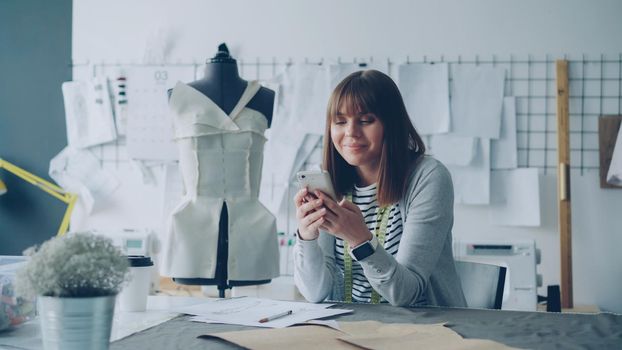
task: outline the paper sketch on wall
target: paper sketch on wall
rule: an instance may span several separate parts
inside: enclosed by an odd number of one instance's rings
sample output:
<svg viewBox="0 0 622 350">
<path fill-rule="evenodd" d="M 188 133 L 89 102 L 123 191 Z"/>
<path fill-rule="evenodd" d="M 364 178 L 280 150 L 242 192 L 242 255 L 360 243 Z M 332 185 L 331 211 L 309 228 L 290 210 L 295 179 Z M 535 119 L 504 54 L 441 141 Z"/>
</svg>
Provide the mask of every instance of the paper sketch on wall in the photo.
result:
<svg viewBox="0 0 622 350">
<path fill-rule="evenodd" d="M 388 63 L 368 62 L 361 62 L 357 63 L 328 63 L 329 85 L 329 93 L 333 91 L 338 84 L 340 82 L 350 74 L 357 71 L 366 70 L 372 69 L 380 71 L 386 74 L 389 74 Z M 328 100 L 324 103 L 327 104 Z"/>
<path fill-rule="evenodd" d="M 281 101 L 292 106 L 287 110 L 292 112 L 286 120 L 287 128 L 290 132 L 296 130 L 298 134 L 303 135 L 306 133 L 319 135 L 323 135 L 325 131 L 326 108 L 329 95 L 327 70 L 325 65 L 309 64 L 297 64 L 286 71 L 287 78 L 293 85 L 291 101 Z"/>
<path fill-rule="evenodd" d="M 541 222 L 540 209 L 540 199 L 539 174 L 537 168 L 523 168 L 511 170 L 501 170 L 492 172 L 491 185 L 491 205 L 489 209 L 489 216 L 492 223 L 497 225 L 518 226 L 540 226 Z"/>
<path fill-rule="evenodd" d="M 460 204 L 486 205 L 490 203 L 490 139 L 476 139 L 476 147 L 475 156 L 471 163 L 467 166 L 447 165 L 447 167 L 451 173 L 454 186 L 454 202 Z"/>
<path fill-rule="evenodd" d="M 294 195 L 290 188 L 295 178 L 295 174 L 303 168 L 313 154 L 317 152 L 322 137 L 318 135 L 307 134 L 303 136 L 302 141 L 296 148 L 290 148 L 284 143 L 277 139 L 266 144 L 264 163 L 262 173 L 262 190 L 260 193 L 260 201 L 274 213 L 284 212 L 288 209 L 283 207 L 289 204 L 288 200 Z M 321 158 L 314 160 L 316 168 L 321 162 Z"/>
<path fill-rule="evenodd" d="M 112 106 L 107 82 L 105 78 L 95 78 L 90 81 L 70 81 L 62 83 L 62 89 L 65 111 L 68 144 L 73 147 L 78 148 L 84 148 L 116 140 L 116 131 L 114 123 Z"/>
<path fill-rule="evenodd" d="M 403 97 L 410 118 L 419 134 L 425 135 L 446 133 L 450 131 L 449 88 L 449 75 L 448 65 L 444 63 L 439 63 L 435 64 L 406 64 L 398 66 L 398 85 Z"/>
<path fill-rule="evenodd" d="M 475 66 L 477 67 L 459 65 L 453 67 L 453 83 L 451 89 L 451 132 L 455 135 L 493 139 L 498 139 L 500 134 L 501 116 L 504 92 L 505 70 L 500 68 Z"/>
<path fill-rule="evenodd" d="M 90 214 L 92 211 L 105 205 L 105 200 L 110 197 L 119 185 L 118 179 L 109 172 L 101 168 L 99 161 L 88 149 L 77 149 L 69 146 L 65 148 L 50 161 L 49 173 L 50 177 L 60 185 L 64 189 L 78 194 L 78 203 L 84 206 L 86 212 Z"/>
<path fill-rule="evenodd" d="M 290 187 L 295 174 L 305 162 L 316 146 L 324 132 L 326 106 L 328 99 L 328 86 L 326 66 L 314 64 L 299 64 L 291 66 L 268 83 L 274 88 L 277 93 L 275 104 L 274 115 L 270 129 L 266 133 L 267 141 L 265 145 L 264 158 L 262 169 L 262 183 L 260 195 L 260 201 L 275 214 L 287 210 L 287 196 L 291 194 Z M 308 93 L 306 102 L 300 104 L 304 98 Z"/>
<path fill-rule="evenodd" d="M 618 132 L 610 166 L 607 175 L 607 183 L 613 185 L 622 186 L 622 125 L 621 125 Z"/>
<path fill-rule="evenodd" d="M 439 134 L 437 135 L 433 135 L 428 138 L 429 141 L 427 145 L 428 150 L 427 153 L 432 155 L 444 164 L 448 165 L 469 166 L 475 157 L 477 150 L 478 138 L 458 136 L 451 134 Z"/>
<path fill-rule="evenodd" d="M 516 101 L 515 97 L 504 97 L 500 137 L 498 140 L 491 140 L 491 165 L 492 169 L 513 169 L 517 168 L 517 147 L 516 124 Z"/>
<path fill-rule="evenodd" d="M 171 88 L 179 81 L 190 81 L 194 79 L 194 67 L 190 66 L 186 67 L 156 66 L 145 66 L 141 67 L 133 67 L 127 70 L 128 121 L 127 126 L 127 147 L 130 158 L 142 160 L 157 160 L 168 161 L 177 159 L 177 149 L 173 140 L 173 127 L 169 114 L 167 90 Z"/>
</svg>

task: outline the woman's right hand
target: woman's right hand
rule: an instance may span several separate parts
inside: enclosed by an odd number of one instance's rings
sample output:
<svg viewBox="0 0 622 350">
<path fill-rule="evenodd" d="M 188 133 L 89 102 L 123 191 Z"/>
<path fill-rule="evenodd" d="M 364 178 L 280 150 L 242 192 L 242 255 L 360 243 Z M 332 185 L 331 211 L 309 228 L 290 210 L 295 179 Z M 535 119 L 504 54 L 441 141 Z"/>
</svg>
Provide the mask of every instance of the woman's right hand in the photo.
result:
<svg viewBox="0 0 622 350">
<path fill-rule="evenodd" d="M 319 235 L 319 228 L 325 221 L 324 216 L 326 213 L 326 209 L 323 205 L 323 201 L 312 194 L 308 192 L 307 188 L 302 188 L 295 195 L 294 200 L 296 207 L 296 216 L 299 223 L 298 231 L 301 239 L 306 240 L 315 240 Z"/>
</svg>

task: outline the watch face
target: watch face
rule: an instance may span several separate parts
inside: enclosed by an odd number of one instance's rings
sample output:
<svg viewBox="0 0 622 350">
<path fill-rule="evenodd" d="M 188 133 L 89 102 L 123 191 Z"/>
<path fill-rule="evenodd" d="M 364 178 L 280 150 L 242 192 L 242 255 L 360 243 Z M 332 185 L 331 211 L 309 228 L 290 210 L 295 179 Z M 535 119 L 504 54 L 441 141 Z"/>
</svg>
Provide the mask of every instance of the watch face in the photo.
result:
<svg viewBox="0 0 622 350">
<path fill-rule="evenodd" d="M 375 251 L 371 243 L 369 242 L 365 242 L 365 243 L 356 248 L 352 250 L 352 254 L 358 262 L 359 261 L 373 254 Z"/>
</svg>

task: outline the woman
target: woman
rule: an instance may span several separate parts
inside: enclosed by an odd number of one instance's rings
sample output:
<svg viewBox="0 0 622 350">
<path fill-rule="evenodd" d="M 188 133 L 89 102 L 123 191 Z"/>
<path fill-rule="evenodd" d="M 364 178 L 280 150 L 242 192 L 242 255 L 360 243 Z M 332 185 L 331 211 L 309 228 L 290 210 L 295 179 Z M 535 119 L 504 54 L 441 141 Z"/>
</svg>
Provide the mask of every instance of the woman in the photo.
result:
<svg viewBox="0 0 622 350">
<path fill-rule="evenodd" d="M 467 306 L 452 258 L 453 188 L 449 171 L 438 161 L 425 155 L 425 146 L 411 123 L 398 88 L 389 76 L 375 70 L 354 72 L 344 79 L 334 90 L 329 100 L 324 145 L 324 168 L 329 172 L 336 191 L 344 196 L 338 203 L 322 192 L 310 193 L 304 187 L 295 196 L 296 213 L 299 223 L 298 238 L 294 248 L 295 272 L 294 276 L 297 287 L 307 300 L 318 303 L 326 299 L 350 302 L 388 302 L 396 306 L 429 305 L 452 306 Z"/>
</svg>

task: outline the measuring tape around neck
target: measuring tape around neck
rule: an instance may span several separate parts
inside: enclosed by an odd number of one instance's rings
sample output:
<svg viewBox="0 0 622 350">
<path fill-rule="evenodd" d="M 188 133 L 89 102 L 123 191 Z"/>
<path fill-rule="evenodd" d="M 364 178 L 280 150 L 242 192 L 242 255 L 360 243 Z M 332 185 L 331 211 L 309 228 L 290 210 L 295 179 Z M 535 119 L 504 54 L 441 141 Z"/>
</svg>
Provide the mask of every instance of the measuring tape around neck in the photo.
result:
<svg viewBox="0 0 622 350">
<path fill-rule="evenodd" d="M 352 258 L 350 255 L 350 248 L 348 242 L 343 239 L 344 247 L 344 301 L 347 303 L 352 303 L 352 289 L 353 285 L 352 270 Z M 373 233 L 376 237 L 380 246 L 383 246 L 385 238 L 388 222 L 389 213 L 390 211 L 388 207 L 382 207 L 378 206 L 376 213 L 376 223 L 380 222 L 380 225 L 377 225 Z M 372 288 L 371 303 L 378 304 L 380 300 L 380 297 L 377 291 Z M 352 193 L 347 193 L 347 200 L 352 201 Z"/>
</svg>

